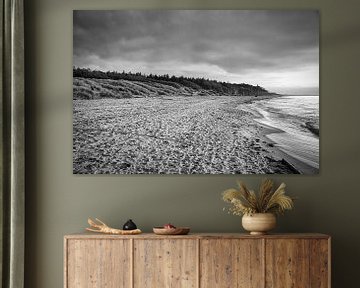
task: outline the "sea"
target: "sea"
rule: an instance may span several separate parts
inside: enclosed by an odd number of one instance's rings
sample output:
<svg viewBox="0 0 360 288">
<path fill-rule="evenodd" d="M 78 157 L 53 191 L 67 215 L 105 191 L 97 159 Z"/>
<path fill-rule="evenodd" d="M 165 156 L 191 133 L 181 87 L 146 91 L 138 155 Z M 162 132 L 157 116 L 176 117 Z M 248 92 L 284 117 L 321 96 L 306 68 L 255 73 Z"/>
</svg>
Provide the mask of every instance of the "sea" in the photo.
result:
<svg viewBox="0 0 360 288">
<path fill-rule="evenodd" d="M 297 168 L 303 174 L 317 174 L 319 170 L 319 96 L 280 96 L 278 97 L 258 101 L 254 101 L 251 105 L 257 112 L 261 116 L 255 120 L 267 128 L 274 128 L 267 131 L 271 131 L 265 136 L 271 140 L 278 149 L 289 156 L 287 160 Z"/>
</svg>

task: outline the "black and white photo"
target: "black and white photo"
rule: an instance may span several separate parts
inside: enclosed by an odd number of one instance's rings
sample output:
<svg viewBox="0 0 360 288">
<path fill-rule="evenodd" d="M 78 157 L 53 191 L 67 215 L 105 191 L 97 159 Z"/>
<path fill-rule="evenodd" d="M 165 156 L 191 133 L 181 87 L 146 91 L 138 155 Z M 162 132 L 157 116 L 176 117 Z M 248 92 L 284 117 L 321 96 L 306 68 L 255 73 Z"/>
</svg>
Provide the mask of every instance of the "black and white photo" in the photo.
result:
<svg viewBox="0 0 360 288">
<path fill-rule="evenodd" d="M 319 13 L 313 10 L 248 10 L 119 10 L 109 11 L 75 10 L 73 14 L 73 174 L 318 174 L 319 168 Z"/>
</svg>

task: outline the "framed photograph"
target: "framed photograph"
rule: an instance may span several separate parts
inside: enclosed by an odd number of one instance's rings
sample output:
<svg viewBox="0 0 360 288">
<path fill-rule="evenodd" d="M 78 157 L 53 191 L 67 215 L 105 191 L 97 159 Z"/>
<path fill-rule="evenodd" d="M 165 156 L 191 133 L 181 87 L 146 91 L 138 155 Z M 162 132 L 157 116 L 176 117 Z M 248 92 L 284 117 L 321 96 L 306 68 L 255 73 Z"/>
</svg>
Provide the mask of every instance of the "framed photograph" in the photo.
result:
<svg viewBox="0 0 360 288">
<path fill-rule="evenodd" d="M 265 10 L 129 10 L 101 11 L 75 10 L 73 14 L 73 174 L 317 174 L 319 170 L 319 12 L 312 10 L 287 11 Z"/>
</svg>

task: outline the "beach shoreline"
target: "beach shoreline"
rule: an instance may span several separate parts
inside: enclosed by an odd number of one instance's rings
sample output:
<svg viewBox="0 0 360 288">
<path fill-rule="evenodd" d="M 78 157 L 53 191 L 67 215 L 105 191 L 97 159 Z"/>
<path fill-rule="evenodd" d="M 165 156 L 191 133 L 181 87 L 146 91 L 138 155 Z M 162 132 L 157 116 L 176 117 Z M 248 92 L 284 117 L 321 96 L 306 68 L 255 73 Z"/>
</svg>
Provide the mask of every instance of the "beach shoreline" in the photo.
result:
<svg viewBox="0 0 360 288">
<path fill-rule="evenodd" d="M 298 174 L 299 172 L 278 150 L 276 146 L 264 136 L 267 131 L 255 120 L 257 116 L 246 104 L 278 96 L 209 96 L 201 97 L 165 96 L 153 98 L 83 100 L 74 100 L 74 112 L 73 173 L 78 174 Z"/>
<path fill-rule="evenodd" d="M 287 134 L 285 131 L 279 128 L 273 126 L 267 125 L 264 121 L 260 121 L 265 117 L 256 109 L 253 109 L 253 113 L 257 116 L 253 119 L 262 127 L 261 137 L 274 146 L 274 154 L 276 159 L 281 159 L 285 162 L 300 174 L 307 174 L 305 175 L 313 174 L 317 174 L 320 170 L 294 157 L 289 153 L 281 148 L 281 145 L 272 139 L 271 140 L 271 135 L 279 133 Z M 312 128 L 306 127 L 312 133 L 318 137 L 319 135 L 319 130 L 315 128 L 311 127 Z M 289 134 L 287 137 L 291 137 Z"/>
</svg>

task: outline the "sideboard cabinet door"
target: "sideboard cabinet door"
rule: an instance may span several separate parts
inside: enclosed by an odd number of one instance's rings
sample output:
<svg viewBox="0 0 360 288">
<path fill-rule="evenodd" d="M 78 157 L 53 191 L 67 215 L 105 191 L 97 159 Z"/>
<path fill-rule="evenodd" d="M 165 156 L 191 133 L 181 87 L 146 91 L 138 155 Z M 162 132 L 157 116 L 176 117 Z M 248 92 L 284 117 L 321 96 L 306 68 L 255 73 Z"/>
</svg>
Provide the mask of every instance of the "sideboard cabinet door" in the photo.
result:
<svg viewBox="0 0 360 288">
<path fill-rule="evenodd" d="M 266 239 L 266 288 L 285 288 L 289 287 L 298 288 L 302 288 L 306 287 L 313 288 L 327 288 L 329 284 L 329 240 L 325 239 Z"/>
<path fill-rule="evenodd" d="M 202 239 L 200 242 L 200 287 L 225 288 L 256 288 L 263 287 L 264 282 L 263 243 L 261 239 Z"/>
<path fill-rule="evenodd" d="M 331 280 L 330 277 L 331 266 L 330 255 L 330 239 L 311 239 L 310 242 L 310 288 L 326 288 L 330 287 Z"/>
<path fill-rule="evenodd" d="M 131 287 L 131 249 L 130 240 L 107 240 L 103 239 L 99 240 L 89 239 L 68 239 L 67 242 L 67 274 L 65 287 L 72 288 L 127 288 Z"/>
<path fill-rule="evenodd" d="M 308 287 L 309 279 L 309 249 L 308 240 L 304 239 L 266 239 L 266 287 L 271 288 L 286 288 L 284 287 L 301 288 Z"/>
<path fill-rule="evenodd" d="M 198 241 L 195 239 L 170 239 L 144 239 L 134 240 L 134 288 L 193 288 L 197 287 L 197 278 L 198 274 L 197 267 L 197 245 Z"/>
</svg>

